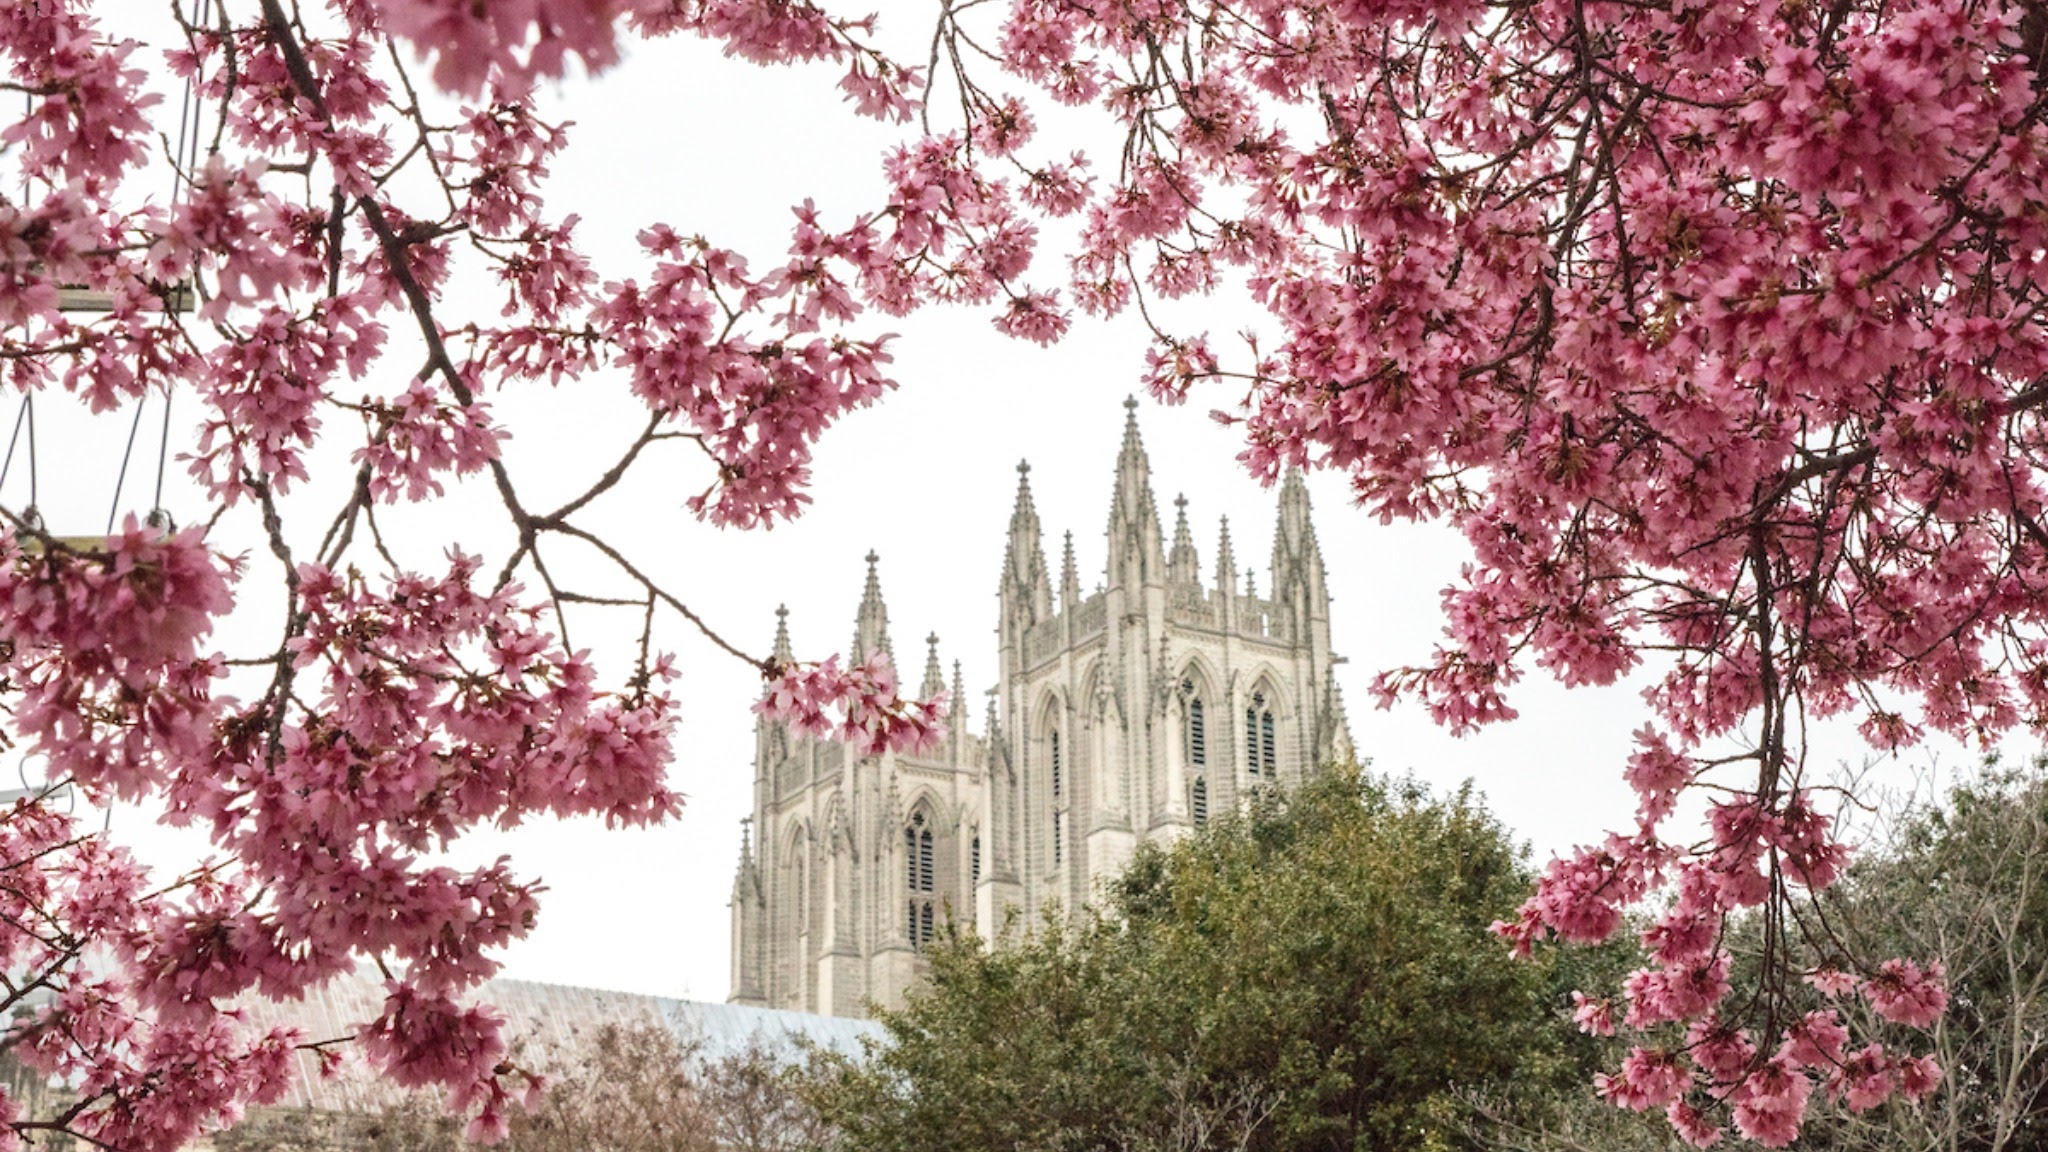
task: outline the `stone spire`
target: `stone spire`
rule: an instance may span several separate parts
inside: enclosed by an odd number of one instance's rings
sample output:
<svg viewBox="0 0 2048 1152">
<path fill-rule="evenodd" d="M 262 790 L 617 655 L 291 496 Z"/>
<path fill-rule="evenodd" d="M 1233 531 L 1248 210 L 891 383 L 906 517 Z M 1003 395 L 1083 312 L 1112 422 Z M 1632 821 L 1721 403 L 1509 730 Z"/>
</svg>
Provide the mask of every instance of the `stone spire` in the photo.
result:
<svg viewBox="0 0 2048 1152">
<path fill-rule="evenodd" d="M 1236 572 L 1228 520 L 1225 515 L 1220 522 L 1220 535 L 1215 580 L 1216 587 L 1219 592 L 1226 595 L 1233 594 L 1237 589 Z"/>
<path fill-rule="evenodd" d="M 1177 495 L 1174 502 L 1177 512 L 1173 543 L 1168 564 L 1170 581 L 1177 585 L 1199 585 L 1199 561 L 1192 539 L 1186 510 L 1188 502 L 1184 495 Z"/>
<path fill-rule="evenodd" d="M 1309 496 L 1300 469 L 1288 467 L 1281 485 L 1272 556 L 1273 595 L 1281 616 L 1298 629 L 1308 628 L 1310 620 L 1328 620 L 1328 595 L 1324 568 L 1310 514 Z"/>
<path fill-rule="evenodd" d="M 957 765 L 964 764 L 969 737 L 963 674 L 960 660 L 954 660 L 952 670 L 952 681 L 945 719 L 953 762 Z"/>
<path fill-rule="evenodd" d="M 1062 611 L 1070 612 L 1078 608 L 1081 596 L 1074 551 L 1072 531 L 1064 533 L 1064 541 L 1060 595 Z"/>
<path fill-rule="evenodd" d="M 927 636 L 928 656 L 923 682 L 920 688 L 920 697 L 927 700 L 944 690 L 944 684 L 942 668 L 938 653 L 938 644 L 939 638 L 935 632 Z"/>
<path fill-rule="evenodd" d="M 1018 464 L 1019 486 L 1011 520 L 1000 595 L 1004 601 L 1005 620 L 1014 612 L 1020 615 L 1020 624 L 1026 627 L 1050 616 L 1053 610 L 1050 584 L 1042 551 L 1040 522 L 1035 510 L 1028 479 L 1030 467 L 1027 461 Z"/>
<path fill-rule="evenodd" d="M 1149 484 L 1149 461 L 1143 446 L 1136 418 L 1138 403 L 1134 397 L 1126 399 L 1127 419 L 1122 448 L 1119 454 L 1109 530 L 1109 584 L 1130 587 L 1160 581 L 1166 576 L 1164 550 L 1158 515 Z"/>
<path fill-rule="evenodd" d="M 888 654 L 893 662 L 893 652 L 887 630 L 888 616 L 879 584 L 877 567 L 879 556 L 871 550 L 866 556 L 867 572 L 863 596 L 857 615 L 856 630 L 850 652 L 850 659 L 856 662 L 863 661 L 877 651 Z"/>
<path fill-rule="evenodd" d="M 1247 599 L 1255 600 L 1257 595 L 1255 569 L 1247 568 L 1245 572 L 1245 590 L 1244 594 Z"/>
<path fill-rule="evenodd" d="M 1272 568 L 1277 582 L 1280 573 L 1302 558 L 1304 553 L 1318 550 L 1310 517 L 1309 496 L 1300 469 L 1291 466 L 1286 469 L 1280 488 L 1276 527 L 1273 540 Z"/>
<path fill-rule="evenodd" d="M 775 614 L 777 618 L 777 625 L 771 657 L 774 662 L 781 665 L 793 663 L 794 657 L 787 626 L 788 611 L 785 605 L 778 605 Z"/>
</svg>

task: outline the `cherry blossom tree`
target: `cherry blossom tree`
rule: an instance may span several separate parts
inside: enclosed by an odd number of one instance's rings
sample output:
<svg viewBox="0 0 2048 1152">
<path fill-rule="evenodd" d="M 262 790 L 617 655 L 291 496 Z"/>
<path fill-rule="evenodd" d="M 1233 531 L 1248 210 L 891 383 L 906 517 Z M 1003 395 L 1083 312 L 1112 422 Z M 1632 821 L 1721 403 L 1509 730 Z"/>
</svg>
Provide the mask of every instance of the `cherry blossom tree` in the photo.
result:
<svg viewBox="0 0 2048 1152">
<path fill-rule="evenodd" d="M 1081 312 L 1136 311 L 1156 332 L 1149 382 L 1163 400 L 1230 388 L 1257 474 L 1296 462 L 1341 470 L 1379 516 L 1447 520 L 1467 537 L 1474 561 L 1443 600 L 1447 639 L 1430 664 L 1380 675 L 1381 700 L 1418 699 L 1454 731 L 1513 717 L 1509 689 L 1532 663 L 1568 684 L 1608 684 L 1641 667 L 1651 716 L 1623 773 L 1641 798 L 1637 825 L 1554 863 L 1503 936 L 1521 950 L 1548 936 L 1594 942 L 1617 931 L 1624 908 L 1656 897 L 1643 966 L 1617 990 L 1582 997 L 1578 1017 L 1589 1030 L 1630 1029 L 1641 1041 L 1598 1089 L 1620 1107 L 1662 1110 L 1687 1142 L 1789 1144 L 1817 1094 L 1854 1092 L 1853 1107 L 1930 1092 L 1941 1069 L 1925 1056 L 1848 1036 L 1840 997 L 1906 1026 L 1933 1024 L 1948 1000 L 1939 965 L 1853 952 L 1812 897 L 1838 877 L 1848 852 L 1805 770 L 1811 723 L 1839 718 L 1888 751 L 1938 732 L 1986 742 L 2048 723 L 2048 547 L 2040 453 L 2048 446 L 2043 102 L 2048 9 L 2028 4 L 1695 4 L 1686 0 L 1407 4 L 1016 1 L 983 27 L 967 3 L 941 14 L 934 93 L 957 99 L 966 128 L 926 140 L 923 155 L 947 157 L 949 197 L 1011 202 L 1080 220 L 1066 287 Z M 1084 187 L 1076 161 L 1018 151 L 1047 100 L 1092 108 L 1122 139 L 1113 167 Z M 1167 321 L 1161 302 L 1219 287 L 1240 276 L 1275 333 L 1232 352 Z M 1013 288 L 996 324 L 1031 338 L 1055 338 L 1069 317 L 1052 292 Z M 1731 1001 L 1724 930 L 1736 916 L 1759 919 L 1761 992 Z M 1704 828 L 1673 814 L 1686 794 L 1704 802 Z"/>
<path fill-rule="evenodd" d="M 14 1011 L 0 1045 L 75 1092 L 60 1115 L 32 1115 L 0 1096 L 0 1148 L 53 1129 L 123 1152 L 173 1148 L 284 1091 L 299 1047 L 332 1055 L 351 1043 L 400 1087 L 442 1086 L 473 1137 L 494 1138 L 542 1081 L 509 1057 L 498 1019 L 464 995 L 497 968 L 492 953 L 532 928 L 536 889 L 505 861 L 463 871 L 435 859 L 467 830 L 551 813 L 635 825 L 672 815 L 680 800 L 669 787 L 672 661 L 655 647 L 657 620 L 680 618 L 768 678 L 766 709 L 872 748 L 916 746 L 939 733 L 944 702 L 901 698 L 888 662 L 792 664 L 737 652 L 631 555 L 586 526 L 586 515 L 648 452 L 674 442 L 707 458 L 716 483 L 689 502 L 699 516 L 735 528 L 768 524 L 799 510 L 812 442 L 833 420 L 889 388 L 883 341 L 847 330 L 860 306 L 823 267 L 853 242 L 803 220 L 786 261 L 756 277 L 739 255 L 650 222 L 641 266 L 602 281 L 573 245 L 575 219 L 548 216 L 538 188 L 565 135 L 534 112 L 534 78 L 609 63 L 626 5 L 169 3 L 171 44 L 135 42 L 132 16 L 69 0 L 0 3 L 4 87 L 24 110 L 0 121 L 7 194 L 0 197 L 0 369 L 17 395 L 61 388 L 98 411 L 177 388 L 202 422 L 183 458 L 218 513 L 183 529 L 157 514 L 94 540 L 52 534 L 32 507 L 0 507 L 0 644 L 10 743 L 47 765 L 50 786 L 0 813 L 0 1006 Z M 628 382 L 646 417 L 572 500 L 543 508 L 503 461 L 491 399 L 523 384 L 583 376 L 604 367 Z M 869 115 L 902 115 L 910 77 L 862 46 L 863 25 L 810 11 L 641 8 L 637 30 L 712 35 L 753 59 L 839 61 Z M 393 505 L 434 503 L 466 477 L 493 492 L 515 545 L 492 560 L 455 551 L 423 566 L 389 547 L 380 520 Z M 147 800 L 210 837 L 217 855 L 189 874 L 161 882 L 54 802 L 64 788 L 95 801 Z M 252 1031 L 231 1007 L 238 996 L 296 997 L 365 962 L 388 977 L 383 1010 L 347 1037 Z M 569 637 L 569 606 L 642 620 L 633 669 L 612 683 Z M 259 651 L 221 651 L 215 627 L 238 603 L 269 597 L 283 612 Z M 487 269 L 504 288 L 502 311 L 477 315 L 449 290 L 462 262 Z M 175 144 L 146 77 L 165 68 L 187 85 L 186 131 Z M 598 585 L 559 582 L 549 563 L 574 546 L 605 562 Z M 344 461 L 338 502 L 305 498 L 321 459 Z M 222 555 L 222 522 L 237 516 L 268 553 Z"/>
<path fill-rule="evenodd" d="M 941 0 L 922 68 L 878 50 L 872 24 L 803 0 L 169 0 L 182 39 L 142 46 L 83 0 L 0 0 L 0 56 L 26 111 L 0 129 L 12 198 L 0 201 L 0 364 L 18 392 L 60 387 L 101 409 L 177 384 L 205 410 L 189 465 L 221 514 L 253 520 L 268 553 L 229 561 L 196 529 L 141 522 L 85 547 L 11 508 L 0 617 L 13 734 L 92 798 L 152 796 L 212 837 L 221 861 L 165 886 L 34 797 L 0 823 L 6 1004 L 48 997 L 12 1040 L 82 1091 L 59 1125 L 113 1148 L 160 1149 L 277 1091 L 290 1047 L 331 1038 L 243 1035 L 222 1006 L 244 992 L 291 996 L 367 956 L 391 973 L 390 1000 L 356 1039 L 401 1084 L 444 1083 L 487 1136 L 528 1082 L 463 993 L 532 919 L 534 894 L 504 865 L 461 873 L 424 860 L 467 828 L 547 812 L 661 819 L 671 710 L 654 622 L 703 619 L 586 519 L 651 449 L 700 451 L 716 479 L 690 506 L 715 524 L 757 527 L 797 513 L 815 438 L 892 385 L 866 313 L 967 305 L 1012 337 L 1055 342 L 1079 313 L 1135 316 L 1157 335 L 1144 375 L 1161 400 L 1213 395 L 1263 477 L 1292 462 L 1341 470 L 1379 516 L 1447 520 L 1474 548 L 1434 661 L 1379 678 L 1382 700 L 1417 698 L 1453 730 L 1513 717 L 1508 691 L 1531 663 L 1573 685 L 1648 674 L 1651 716 L 1623 773 L 1642 798 L 1637 825 L 1555 864 L 1505 935 L 1515 948 L 1613 934 L 1626 907 L 1662 893 L 1642 972 L 1581 1002 L 1585 1027 L 1634 1029 L 1643 1041 L 1600 1089 L 1620 1106 L 1659 1109 L 1696 1145 L 1735 1133 L 1777 1147 L 1853 1057 L 1861 1092 L 1926 1092 L 1938 1070 L 1912 1052 L 1859 1045 L 1828 998 L 1853 995 L 1893 1022 L 1928 1024 L 1945 1006 L 1939 969 L 1840 948 L 1814 901 L 1846 857 L 1804 768 L 1810 721 L 1844 716 L 1884 749 L 1939 731 L 1987 741 L 2048 720 L 2048 530 L 2042 526 L 2048 236 L 2041 115 L 2048 9 L 1993 0 L 1387 2 L 1343 0 Z M 855 113 L 909 125 L 884 165 L 887 201 L 844 221 L 800 205 L 789 249 L 762 263 L 651 221 L 641 267 L 595 269 L 540 191 L 566 131 L 538 114 L 535 81 L 614 62 L 627 36 L 705 36 L 746 61 L 835 68 Z M 494 395 L 598 372 L 619 373 L 647 411 L 639 433 L 568 502 L 538 507 L 500 456 Z M 889 668 L 751 661 L 771 680 L 764 709 L 883 748 L 929 738 L 941 705 L 901 699 Z M 454 556 L 424 570 L 385 547 L 379 510 L 436 500 L 465 477 L 490 489 L 516 543 L 504 557 Z M 635 670 L 610 686 L 567 637 L 570 608 L 642 614 Z M 283 586 L 275 648 L 248 656 L 215 651 L 212 625 L 259 582 Z M 1244 285 L 1262 321 L 1240 348 L 1176 326 L 1174 302 Z M 209 132 L 178 149 L 141 79 L 160 60 L 189 82 Z M 1732 1004 L 1722 929 L 1733 915 L 1762 917 L 1763 993 Z M 349 442 L 347 495 L 315 517 L 292 498 L 334 436 Z M 570 546 L 596 552 L 628 595 L 558 582 L 549 561 Z M 504 290 L 501 314 L 475 314 L 448 291 L 458 265 L 487 267 Z M 1103 131 L 1105 149 L 1035 140 L 1036 124 L 1079 117 Z M 179 170 L 175 198 L 142 190 L 159 161 Z M 1674 813 L 1688 794 L 1708 804 L 1701 839 Z M 66 292 L 93 293 L 104 313 L 66 312 Z"/>
</svg>

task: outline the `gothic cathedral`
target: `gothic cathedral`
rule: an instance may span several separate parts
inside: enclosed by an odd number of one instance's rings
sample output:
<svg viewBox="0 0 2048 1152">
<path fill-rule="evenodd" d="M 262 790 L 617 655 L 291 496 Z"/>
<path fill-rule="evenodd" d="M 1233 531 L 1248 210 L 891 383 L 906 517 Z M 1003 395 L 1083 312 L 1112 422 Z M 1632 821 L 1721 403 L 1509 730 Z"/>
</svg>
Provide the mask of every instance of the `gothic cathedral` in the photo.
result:
<svg viewBox="0 0 2048 1152">
<path fill-rule="evenodd" d="M 1240 577 L 1223 522 L 1212 586 L 1204 587 L 1182 499 L 1170 549 L 1164 540 L 1133 400 L 1129 402 L 1108 524 L 1105 584 L 1084 595 L 1068 532 L 1055 599 L 1024 464 L 999 585 L 1000 678 L 979 737 L 960 722 L 937 748 L 916 756 L 857 757 L 841 742 L 813 740 L 766 721 L 757 724 L 754 807 L 732 894 L 732 1002 L 842 1016 L 864 1016 L 870 1003 L 896 1008 L 920 972 L 920 950 L 952 918 L 972 922 L 984 939 L 997 936 L 1014 910 L 1032 924 L 1048 902 L 1074 908 L 1124 865 L 1139 842 L 1176 837 L 1262 786 L 1289 781 L 1306 767 L 1352 756 L 1330 645 L 1327 586 L 1304 483 L 1291 472 L 1280 487 L 1269 596 L 1258 596 L 1249 570 Z M 887 618 L 872 552 L 850 657 L 890 650 Z M 933 637 L 921 689 L 928 696 L 946 686 Z M 779 619 L 775 652 L 790 657 L 786 625 Z M 957 661 L 950 688 L 958 708 L 965 700 Z"/>
</svg>

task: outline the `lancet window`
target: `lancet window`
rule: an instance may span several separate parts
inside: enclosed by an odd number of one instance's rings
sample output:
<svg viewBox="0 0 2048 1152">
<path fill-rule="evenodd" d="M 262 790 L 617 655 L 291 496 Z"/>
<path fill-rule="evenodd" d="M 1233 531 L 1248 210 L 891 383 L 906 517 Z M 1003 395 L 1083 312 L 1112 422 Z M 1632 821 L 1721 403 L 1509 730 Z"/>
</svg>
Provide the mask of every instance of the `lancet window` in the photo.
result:
<svg viewBox="0 0 2048 1152">
<path fill-rule="evenodd" d="M 907 888 L 908 894 L 906 930 L 914 947 L 922 948 L 931 941 L 934 929 L 936 883 L 933 835 L 924 812 L 920 811 L 913 814 L 904 832 Z"/>
<path fill-rule="evenodd" d="M 1273 780 L 1277 778 L 1277 760 L 1274 715 L 1263 692 L 1254 694 L 1245 713 L 1245 745 L 1247 770 L 1254 779 Z"/>
</svg>

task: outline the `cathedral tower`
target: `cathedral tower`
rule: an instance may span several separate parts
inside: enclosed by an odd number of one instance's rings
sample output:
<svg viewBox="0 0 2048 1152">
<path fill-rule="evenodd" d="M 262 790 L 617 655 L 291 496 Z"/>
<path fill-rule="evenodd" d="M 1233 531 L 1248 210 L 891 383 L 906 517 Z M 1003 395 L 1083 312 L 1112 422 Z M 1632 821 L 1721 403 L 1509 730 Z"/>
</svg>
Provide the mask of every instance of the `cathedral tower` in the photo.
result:
<svg viewBox="0 0 2048 1152">
<path fill-rule="evenodd" d="M 1014 912 L 1031 922 L 1049 902 L 1073 909 L 1124 866 L 1140 842 L 1178 836 L 1259 788 L 1290 781 L 1315 764 L 1352 755 L 1330 652 L 1327 582 L 1301 476 L 1291 470 L 1281 481 L 1268 599 L 1236 568 L 1227 521 L 1221 527 L 1213 584 L 1204 585 L 1185 500 L 1176 498 L 1172 543 L 1166 542 L 1132 399 L 1111 490 L 1102 585 L 1083 594 L 1071 532 L 1064 535 L 1057 598 L 1047 568 L 1042 530 L 1023 463 L 998 585 L 998 680 L 980 736 L 970 733 L 958 665 L 953 666 L 953 734 L 930 754 L 859 757 L 840 742 L 812 740 L 766 719 L 757 723 L 756 791 L 733 890 L 733 1001 L 843 1015 L 863 1015 L 869 1003 L 895 1007 L 920 972 L 918 953 L 948 917 L 972 921 L 985 939 L 1000 933 Z M 856 655 L 891 650 L 877 564 L 871 553 L 853 641 Z M 929 695 L 944 682 L 937 636 L 928 637 L 922 690 Z M 778 611 L 776 652 L 788 652 L 787 615 Z"/>
</svg>

